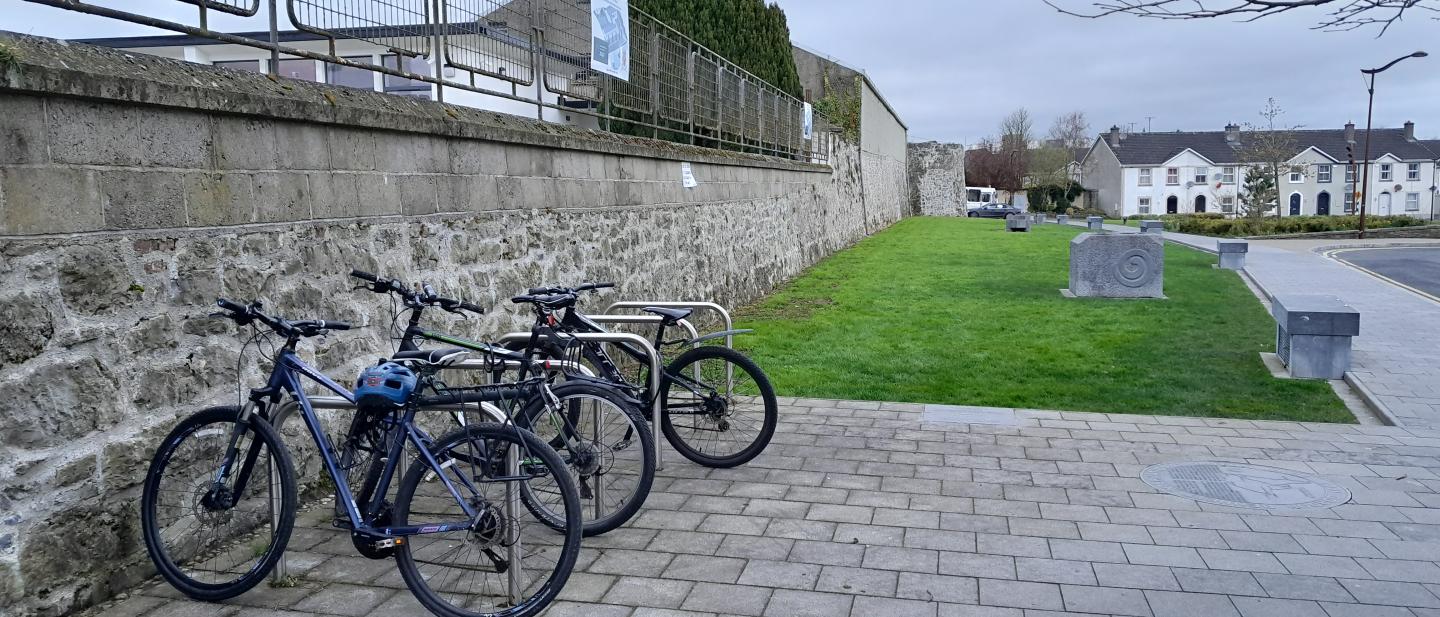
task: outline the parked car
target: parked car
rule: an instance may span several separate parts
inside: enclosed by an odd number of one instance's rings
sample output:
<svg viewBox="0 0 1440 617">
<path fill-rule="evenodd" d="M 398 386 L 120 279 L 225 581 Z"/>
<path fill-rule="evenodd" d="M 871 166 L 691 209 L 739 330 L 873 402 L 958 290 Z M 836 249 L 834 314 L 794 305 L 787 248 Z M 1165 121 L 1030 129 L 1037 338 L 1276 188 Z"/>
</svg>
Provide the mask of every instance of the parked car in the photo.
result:
<svg viewBox="0 0 1440 617">
<path fill-rule="evenodd" d="M 967 216 L 973 218 L 1004 218 L 1008 215 L 1022 213 L 1021 209 L 1010 205 L 992 202 L 969 210 Z"/>
</svg>

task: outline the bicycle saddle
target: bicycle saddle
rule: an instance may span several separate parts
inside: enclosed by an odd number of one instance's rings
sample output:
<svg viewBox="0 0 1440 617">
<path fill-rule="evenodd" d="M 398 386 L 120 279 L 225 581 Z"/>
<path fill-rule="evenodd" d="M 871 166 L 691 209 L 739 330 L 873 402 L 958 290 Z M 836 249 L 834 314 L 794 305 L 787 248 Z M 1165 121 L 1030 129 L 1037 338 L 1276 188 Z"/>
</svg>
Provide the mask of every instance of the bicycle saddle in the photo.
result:
<svg viewBox="0 0 1440 617">
<path fill-rule="evenodd" d="M 447 366 L 463 360 L 470 352 L 460 348 L 440 348 L 428 350 L 399 351 L 392 355 L 391 359 L 398 362 L 415 361 L 438 366 Z"/>
<path fill-rule="evenodd" d="M 685 318 L 692 314 L 693 309 L 685 308 L 681 309 L 673 308 L 651 307 L 644 307 L 642 311 L 662 316 L 668 322 L 674 322 Z"/>
</svg>

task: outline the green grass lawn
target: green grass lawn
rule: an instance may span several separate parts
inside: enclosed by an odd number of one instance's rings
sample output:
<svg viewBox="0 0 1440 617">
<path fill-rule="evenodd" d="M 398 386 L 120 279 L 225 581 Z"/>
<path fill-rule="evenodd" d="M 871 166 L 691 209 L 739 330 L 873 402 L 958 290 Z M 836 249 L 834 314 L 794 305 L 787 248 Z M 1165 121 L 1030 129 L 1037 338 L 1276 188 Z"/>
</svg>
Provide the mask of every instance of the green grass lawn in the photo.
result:
<svg viewBox="0 0 1440 617">
<path fill-rule="evenodd" d="M 1214 256 L 1170 244 L 1166 246 L 1165 300 L 1066 299 L 1057 291 L 1068 285 L 1068 242 L 1080 229 L 1039 224 L 1028 233 L 1006 233 L 1003 221 L 922 217 L 907 219 L 821 262 L 764 300 L 740 310 L 736 326 L 757 330 L 735 341 L 764 368 L 781 396 L 938 403 L 1062 410 L 1342 422 L 1355 421 L 1325 382 L 1273 379 L 1257 355 L 1273 349 L 1274 322 L 1234 272 L 1213 269 Z"/>
</svg>

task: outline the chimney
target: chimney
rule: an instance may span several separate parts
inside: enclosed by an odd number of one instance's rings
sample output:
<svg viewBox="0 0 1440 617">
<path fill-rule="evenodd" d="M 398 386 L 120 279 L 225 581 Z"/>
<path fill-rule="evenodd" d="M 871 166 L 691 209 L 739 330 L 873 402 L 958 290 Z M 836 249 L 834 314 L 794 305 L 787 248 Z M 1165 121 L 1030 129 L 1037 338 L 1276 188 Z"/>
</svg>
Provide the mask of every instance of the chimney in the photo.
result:
<svg viewBox="0 0 1440 617">
<path fill-rule="evenodd" d="M 1227 143 L 1233 145 L 1239 143 L 1239 133 L 1240 127 L 1234 123 L 1230 123 L 1225 126 L 1225 136 Z"/>
<path fill-rule="evenodd" d="M 1352 122 L 1347 122 L 1344 127 L 1345 133 L 1345 139 L 1347 144 L 1355 144 L 1355 124 Z"/>
<path fill-rule="evenodd" d="M 1408 121 L 1403 124 L 1404 132 L 1404 137 L 1406 141 L 1412 142 L 1416 141 L 1414 134 L 1415 125 L 1413 121 Z"/>
<path fill-rule="evenodd" d="M 1121 130 L 1117 125 L 1113 125 L 1109 130 L 1109 144 L 1112 146 L 1118 146 L 1121 139 Z"/>
</svg>

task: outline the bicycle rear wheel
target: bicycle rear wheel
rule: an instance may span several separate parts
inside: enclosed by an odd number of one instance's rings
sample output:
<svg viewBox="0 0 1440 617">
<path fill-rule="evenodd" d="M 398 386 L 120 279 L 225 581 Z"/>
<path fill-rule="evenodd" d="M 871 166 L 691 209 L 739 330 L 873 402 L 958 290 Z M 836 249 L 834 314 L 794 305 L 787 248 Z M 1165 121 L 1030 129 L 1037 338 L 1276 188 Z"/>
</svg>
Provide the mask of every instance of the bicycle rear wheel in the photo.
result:
<svg viewBox="0 0 1440 617">
<path fill-rule="evenodd" d="M 291 534 L 297 501 L 293 470 L 289 453 L 267 421 L 254 414 L 242 423 L 238 407 L 207 408 L 183 420 L 164 440 L 154 456 L 144 484 L 141 503 L 142 536 L 148 553 L 163 578 L 186 596 L 213 602 L 234 597 L 252 588 L 266 576 L 282 554 Z M 220 468 L 233 439 L 236 459 L 221 478 Z"/>
<path fill-rule="evenodd" d="M 720 346 L 703 346 L 686 351 L 667 366 L 661 386 L 662 431 L 673 447 L 692 462 L 711 467 L 734 467 L 745 463 L 762 453 L 773 435 L 778 419 L 777 403 L 773 389 L 763 371 L 751 360 L 739 352 Z"/>
<path fill-rule="evenodd" d="M 407 537 L 397 548 L 396 561 L 404 580 L 422 605 L 441 617 L 529 617 L 547 608 L 568 580 L 579 554 L 581 537 L 580 501 L 569 472 L 558 454 L 531 432 L 511 425 L 485 423 L 468 425 L 437 440 L 430 448 L 444 478 L 421 459 L 412 465 L 399 488 L 393 516 L 396 526 L 428 526 L 469 520 L 463 528 Z M 520 503 L 524 484 L 533 484 L 536 493 L 550 496 L 549 510 L 564 513 L 564 529 L 558 532 Z M 470 519 L 447 485 L 452 487 L 478 515 Z"/>
<path fill-rule="evenodd" d="M 517 424 L 532 431 L 556 449 L 568 466 L 580 496 L 585 537 L 599 535 L 619 527 L 635 515 L 649 494 L 654 478 L 656 465 L 652 432 L 644 416 L 626 399 L 606 388 L 587 382 L 567 382 L 550 388 L 559 403 L 552 408 L 544 396 L 533 397 L 516 417 Z M 558 529 L 564 525 L 563 513 L 549 511 L 547 504 L 555 502 L 549 496 L 533 493 L 528 486 L 522 496 L 525 504 L 543 521 Z"/>
</svg>

